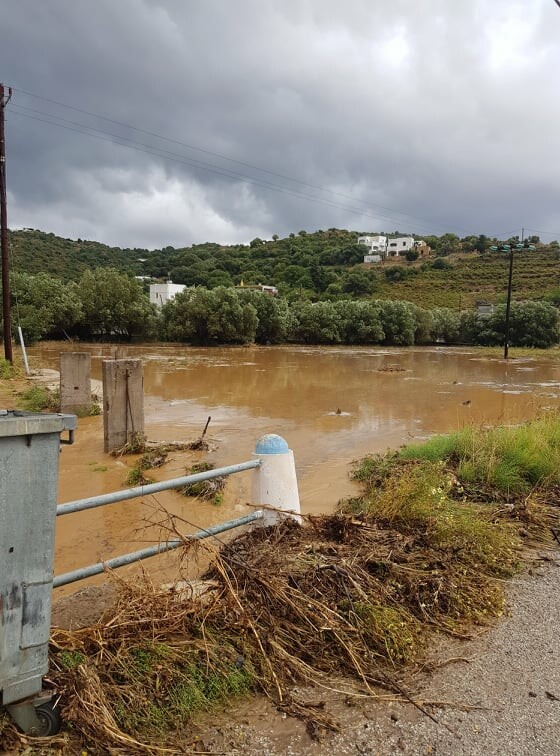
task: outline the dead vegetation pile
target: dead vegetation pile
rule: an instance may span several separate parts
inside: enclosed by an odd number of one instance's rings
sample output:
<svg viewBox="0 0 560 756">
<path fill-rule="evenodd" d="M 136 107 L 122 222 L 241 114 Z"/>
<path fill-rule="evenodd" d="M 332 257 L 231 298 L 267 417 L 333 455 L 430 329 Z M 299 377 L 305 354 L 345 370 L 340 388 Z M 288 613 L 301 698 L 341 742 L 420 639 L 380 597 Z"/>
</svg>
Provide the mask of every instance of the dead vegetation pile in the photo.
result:
<svg viewBox="0 0 560 756">
<path fill-rule="evenodd" d="M 50 679 L 62 693 L 63 718 L 72 733 L 73 741 L 103 753 L 161 752 L 179 741 L 175 730 L 200 709 L 242 693 L 258 690 L 270 696 L 281 710 L 305 720 L 312 735 L 337 726 L 320 701 L 311 704 L 298 700 L 289 692 L 295 682 L 326 686 L 330 677 L 350 677 L 372 696 L 379 685 L 402 693 L 398 670 L 421 654 L 430 627 L 465 636 L 470 625 L 501 613 L 504 599 L 499 578 L 513 571 L 519 556 L 514 524 L 507 523 L 505 539 L 501 522 L 497 539 L 490 521 L 478 534 L 484 541 L 478 553 L 443 539 L 434 521 L 411 527 L 398 520 L 378 522 L 372 516 L 340 514 L 308 518 L 303 528 L 289 520 L 276 527 L 250 531 L 223 547 L 204 577 L 210 586 L 202 596 L 175 590 L 160 590 L 145 577 L 133 582 L 117 581 L 117 601 L 95 626 L 73 631 L 53 630 Z"/>
<path fill-rule="evenodd" d="M 250 530 L 221 548 L 203 578 L 208 588 L 202 593 L 182 588 L 167 591 L 153 585 L 146 576 L 130 583 L 116 578 L 117 600 L 95 626 L 72 631 L 53 630 L 50 678 L 62 695 L 62 715 L 72 735 L 70 751 L 80 745 L 99 753 L 180 752 L 186 747 L 185 723 L 199 711 L 237 695 L 258 690 L 270 696 L 281 710 L 305 720 L 311 735 L 337 726 L 321 700 L 303 702 L 292 693 L 297 682 L 328 689 L 332 679 L 352 679 L 361 694 L 375 695 L 381 686 L 406 697 L 400 670 L 421 657 L 430 633 L 435 630 L 467 638 L 473 627 L 501 614 L 504 606 L 503 582 L 521 566 L 529 545 L 549 540 L 558 522 L 557 481 L 549 478 L 539 486 L 511 489 L 506 502 L 496 489 L 496 506 L 469 500 L 465 485 L 489 491 L 490 477 L 459 476 L 459 456 L 440 456 L 421 454 L 365 458 L 353 473 L 363 486 L 362 496 L 345 502 L 339 514 L 306 518 L 302 527 L 290 519 L 275 527 Z M 185 540 L 183 558 L 191 558 L 202 545 Z"/>
</svg>

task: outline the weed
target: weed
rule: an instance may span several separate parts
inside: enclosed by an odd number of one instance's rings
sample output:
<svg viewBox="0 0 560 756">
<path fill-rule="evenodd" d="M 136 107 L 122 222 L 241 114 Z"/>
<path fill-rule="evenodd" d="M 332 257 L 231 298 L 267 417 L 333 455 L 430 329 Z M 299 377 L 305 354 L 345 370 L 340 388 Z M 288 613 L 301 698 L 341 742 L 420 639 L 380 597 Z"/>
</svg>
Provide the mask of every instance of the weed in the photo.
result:
<svg viewBox="0 0 560 756">
<path fill-rule="evenodd" d="M 131 690 L 132 685 L 153 693 L 153 701 L 145 697 L 140 706 L 132 707 L 127 704 L 126 696 L 114 704 L 113 711 L 118 721 L 127 732 L 140 732 L 147 736 L 152 737 L 169 729 L 201 710 L 207 710 L 217 703 L 232 697 L 242 695 L 253 689 L 254 682 L 250 667 L 239 668 L 235 665 L 222 664 L 214 660 L 209 665 L 207 658 L 201 659 L 189 644 L 169 645 L 162 643 L 147 643 L 143 645 L 129 648 L 119 663 L 122 691 Z"/>
<path fill-rule="evenodd" d="M 44 410 L 59 411 L 60 407 L 60 398 L 58 392 L 53 392 L 44 387 L 35 385 L 31 387 L 21 394 L 19 399 L 18 404 L 22 409 L 33 412 L 40 412 Z"/>
<path fill-rule="evenodd" d="M 153 480 L 145 475 L 143 470 L 136 466 L 131 468 L 126 478 L 126 484 L 130 486 L 136 486 L 145 485 L 149 483 L 153 482 Z"/>
<path fill-rule="evenodd" d="M 219 476 L 214 478 L 187 484 L 180 491 L 182 495 L 196 497 L 207 500 L 216 505 L 222 504 L 223 496 L 222 492 L 225 486 L 225 476 Z M 205 461 L 193 464 L 187 471 L 188 475 L 195 474 L 212 470 L 215 466 L 211 463 Z"/>
<path fill-rule="evenodd" d="M 368 485 L 362 499 L 355 499 L 345 507 L 353 512 L 364 513 L 407 534 L 421 535 L 424 544 L 449 555 L 456 561 L 460 561 L 471 569 L 490 575 L 504 577 L 514 572 L 519 561 L 518 552 L 519 544 L 512 524 L 503 522 L 494 523 L 493 511 L 450 499 L 449 494 L 455 484 L 455 478 L 444 470 L 441 465 L 421 459 L 404 461 L 394 466 L 391 474 L 386 477 L 381 485 Z M 370 482 L 375 458 L 370 458 L 367 465 L 370 469 Z M 387 461 L 379 457 L 379 465 L 383 468 Z"/>
<path fill-rule="evenodd" d="M 168 453 L 167 448 L 163 445 L 143 453 L 141 457 L 127 475 L 126 484 L 134 486 L 153 482 L 152 479 L 145 475 L 145 471 L 163 465 L 167 459 Z"/>
<path fill-rule="evenodd" d="M 101 408 L 97 403 L 93 402 L 92 403 L 81 405 L 76 406 L 72 408 L 72 414 L 78 415 L 77 417 L 81 418 L 93 416 L 97 416 L 101 414 Z"/>
<path fill-rule="evenodd" d="M 423 644 L 421 628 L 417 620 L 406 611 L 396 607 L 364 602 L 354 602 L 350 608 L 349 615 L 350 621 L 358 626 L 373 653 L 377 654 L 382 658 L 387 658 L 394 664 L 400 665 L 414 660 Z"/>
<path fill-rule="evenodd" d="M 58 654 L 58 659 L 63 669 L 70 670 L 76 667 L 85 662 L 86 658 L 83 653 L 73 650 L 63 650 Z"/>
<path fill-rule="evenodd" d="M 5 359 L 0 359 L 0 380 L 8 380 L 16 377 L 20 375 L 21 371 L 15 366 Z"/>
</svg>

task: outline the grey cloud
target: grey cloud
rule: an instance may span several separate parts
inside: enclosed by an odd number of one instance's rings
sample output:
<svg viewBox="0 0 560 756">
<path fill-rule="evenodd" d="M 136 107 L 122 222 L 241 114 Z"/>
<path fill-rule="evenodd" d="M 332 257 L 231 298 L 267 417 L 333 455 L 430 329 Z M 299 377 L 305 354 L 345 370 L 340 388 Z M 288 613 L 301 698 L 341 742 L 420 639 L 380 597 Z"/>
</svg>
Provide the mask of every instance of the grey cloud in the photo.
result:
<svg viewBox="0 0 560 756">
<path fill-rule="evenodd" d="M 132 246 L 182 245 L 204 240 L 247 241 L 252 236 L 334 226 L 369 229 L 497 233 L 523 225 L 546 229 L 560 228 L 560 190 L 556 179 L 558 106 L 556 75 L 560 59 L 556 41 L 560 27 L 560 11 L 549 1 L 428 0 L 419 4 L 396 0 L 390 4 L 368 0 L 238 0 L 234 3 L 187 0 L 49 0 L 17 0 L 5 14 L 0 70 L 5 83 L 330 190 L 334 195 L 124 128 L 15 92 L 9 126 L 10 222 Z M 21 106 L 54 114 L 175 153 L 175 160 L 167 160 L 16 115 Z M 248 175 L 254 184 L 224 177 L 220 172 Z M 215 172 L 181 162 L 205 161 Z M 312 196 L 331 205 L 313 202 L 290 193 Z M 349 212 L 344 206 L 364 207 L 364 214 Z"/>
</svg>

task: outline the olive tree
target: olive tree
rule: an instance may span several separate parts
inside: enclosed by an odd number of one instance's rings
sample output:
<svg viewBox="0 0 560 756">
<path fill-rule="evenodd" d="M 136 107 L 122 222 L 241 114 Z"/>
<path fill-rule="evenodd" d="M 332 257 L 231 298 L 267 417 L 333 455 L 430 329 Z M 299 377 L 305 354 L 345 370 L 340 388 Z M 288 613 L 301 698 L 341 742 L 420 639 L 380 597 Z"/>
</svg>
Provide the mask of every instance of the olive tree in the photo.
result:
<svg viewBox="0 0 560 756">
<path fill-rule="evenodd" d="M 186 289 L 163 307 L 163 316 L 167 337 L 173 340 L 190 342 L 203 345 L 223 343 L 249 343 L 254 341 L 257 327 L 257 310 L 253 305 L 239 295 L 234 288 L 220 287 L 210 290 L 199 287 Z"/>
<path fill-rule="evenodd" d="M 122 339 L 129 340 L 135 336 L 150 336 L 155 333 L 157 321 L 157 310 L 143 290 L 141 283 L 133 277 L 120 272 L 113 268 L 98 268 L 94 270 L 86 270 L 79 280 L 78 289 L 83 309 L 83 315 L 80 326 L 83 334 L 96 338 Z"/>
<path fill-rule="evenodd" d="M 45 273 L 30 275 L 23 273 L 13 273 L 11 277 L 11 297 L 14 316 L 13 321 L 14 327 L 20 325 L 27 341 L 31 343 L 49 336 L 55 336 L 71 331 L 82 316 L 82 307 L 75 282 L 66 283 Z"/>
</svg>

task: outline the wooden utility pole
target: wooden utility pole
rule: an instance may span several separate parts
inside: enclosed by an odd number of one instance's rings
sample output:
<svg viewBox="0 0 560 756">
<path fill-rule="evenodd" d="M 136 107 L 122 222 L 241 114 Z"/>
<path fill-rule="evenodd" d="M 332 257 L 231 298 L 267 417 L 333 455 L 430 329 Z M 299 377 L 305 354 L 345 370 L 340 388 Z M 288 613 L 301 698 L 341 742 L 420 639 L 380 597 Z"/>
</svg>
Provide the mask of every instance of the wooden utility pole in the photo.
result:
<svg viewBox="0 0 560 756">
<path fill-rule="evenodd" d="M 12 95 L 12 89 L 8 87 L 8 93 L 6 97 L 4 85 L 0 83 L 0 234 L 2 282 L 3 316 L 4 352 L 6 360 L 13 364 L 11 332 L 10 294 L 9 273 L 9 247 L 7 217 L 7 197 L 6 164 L 5 121 L 5 108 Z"/>
<path fill-rule="evenodd" d="M 509 343 L 510 321 L 511 306 L 512 284 L 513 269 L 514 247 L 512 244 L 509 253 L 509 264 L 508 283 L 506 307 L 505 322 L 504 353 L 504 359 L 508 360 L 509 350 Z M 519 247 L 523 245 L 524 241 L 524 228 L 522 228 L 521 241 Z"/>
</svg>

